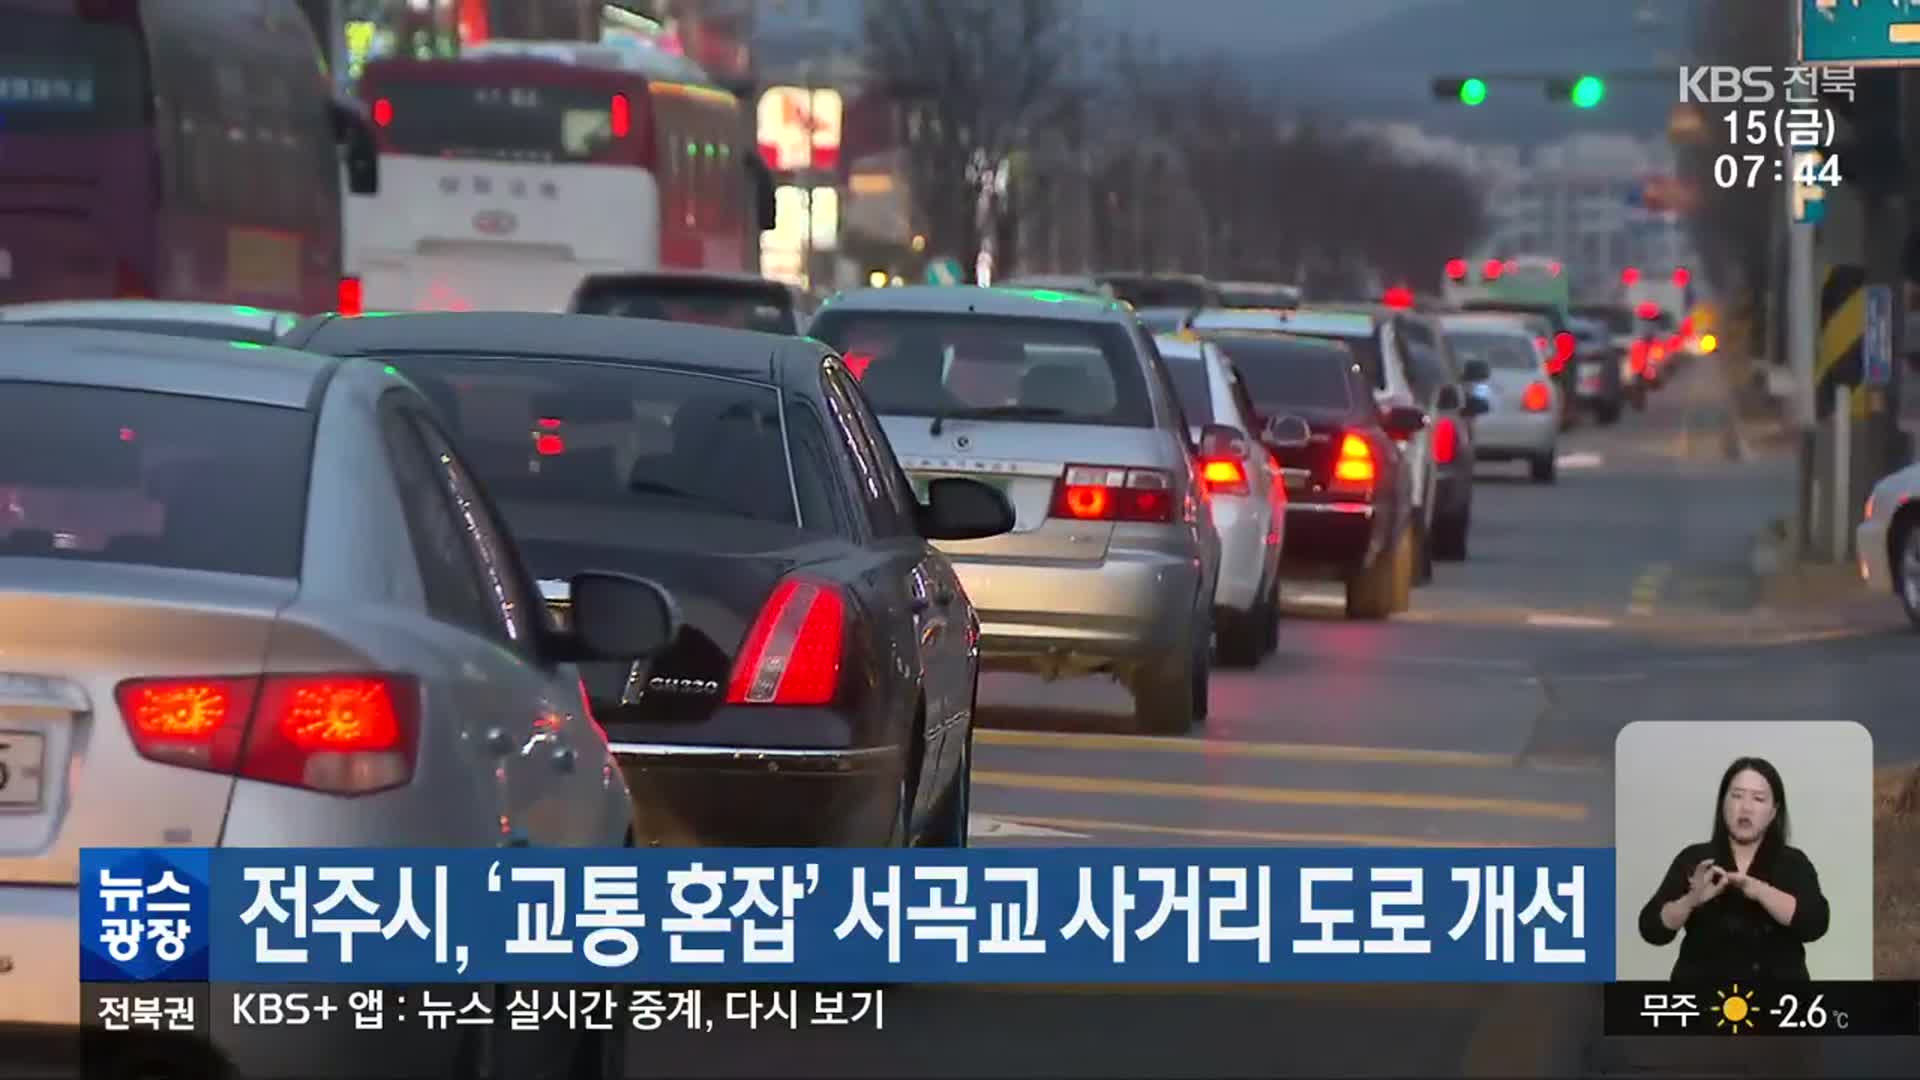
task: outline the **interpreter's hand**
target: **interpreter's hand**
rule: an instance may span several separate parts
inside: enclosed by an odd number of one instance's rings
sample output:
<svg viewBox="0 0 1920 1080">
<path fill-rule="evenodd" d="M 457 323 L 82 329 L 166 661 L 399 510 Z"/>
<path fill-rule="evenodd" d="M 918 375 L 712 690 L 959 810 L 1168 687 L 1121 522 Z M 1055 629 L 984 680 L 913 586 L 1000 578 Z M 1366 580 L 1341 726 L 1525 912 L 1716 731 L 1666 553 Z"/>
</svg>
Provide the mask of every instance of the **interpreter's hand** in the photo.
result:
<svg viewBox="0 0 1920 1080">
<path fill-rule="evenodd" d="M 1761 888 L 1765 883 L 1748 873 L 1737 871 L 1726 873 L 1726 883 L 1735 888 L 1743 895 L 1750 899 L 1756 899 Z"/>
<path fill-rule="evenodd" d="M 1730 884 L 1730 874 L 1710 859 L 1704 859 L 1696 865 L 1689 879 L 1688 899 L 1696 906 L 1703 905 L 1718 896 Z"/>
</svg>

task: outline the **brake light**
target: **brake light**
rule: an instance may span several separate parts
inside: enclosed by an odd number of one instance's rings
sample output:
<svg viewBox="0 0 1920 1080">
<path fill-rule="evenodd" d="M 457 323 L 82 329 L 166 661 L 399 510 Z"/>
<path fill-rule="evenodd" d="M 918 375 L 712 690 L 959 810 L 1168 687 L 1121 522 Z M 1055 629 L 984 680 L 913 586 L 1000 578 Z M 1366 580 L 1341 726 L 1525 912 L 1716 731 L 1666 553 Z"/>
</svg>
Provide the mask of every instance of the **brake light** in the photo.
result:
<svg viewBox="0 0 1920 1080">
<path fill-rule="evenodd" d="M 565 443 L 562 436 L 550 433 L 536 433 L 534 441 L 536 453 L 541 456 L 558 456 L 565 453 Z"/>
<path fill-rule="evenodd" d="M 368 794 L 405 784 L 413 775 L 418 737 L 418 687 L 412 678 L 385 674 L 317 674 L 139 679 L 121 683 L 115 694 L 137 752 L 153 761 L 259 781 L 344 795 Z"/>
<path fill-rule="evenodd" d="M 1645 373 L 1649 362 L 1650 345 L 1646 340 L 1637 340 L 1632 343 L 1630 354 L 1630 368 L 1636 375 Z"/>
<path fill-rule="evenodd" d="M 363 312 L 362 281 L 356 276 L 344 276 L 338 282 L 337 313 L 346 316 L 358 316 Z"/>
<path fill-rule="evenodd" d="M 845 631 L 845 602 L 838 588 L 828 583 L 789 577 L 777 586 L 748 633 L 730 676 L 725 700 L 730 704 L 823 705 L 831 703 L 837 694 L 843 654 Z"/>
<path fill-rule="evenodd" d="M 1463 280 L 1467 277 L 1469 266 L 1465 259 L 1456 258 L 1448 261 L 1445 268 L 1446 275 L 1450 280 L 1459 281 Z"/>
<path fill-rule="evenodd" d="M 1554 340 L 1555 358 L 1562 366 L 1573 357 L 1577 350 L 1577 340 L 1573 334 L 1569 332 L 1563 331 L 1556 334 Z"/>
<path fill-rule="evenodd" d="M 1383 297 L 1382 302 L 1384 306 L 1398 310 L 1407 310 L 1415 307 L 1415 298 L 1413 292 L 1409 289 L 1397 286 L 1387 290 Z"/>
<path fill-rule="evenodd" d="M 624 138 L 629 135 L 631 127 L 631 110 L 629 98 L 624 94 L 617 94 L 612 95 L 610 107 L 610 123 L 612 135 L 616 138 Z"/>
<path fill-rule="evenodd" d="M 1628 267 L 1622 270 L 1621 277 L 1621 282 L 1623 286 L 1631 287 L 1638 283 L 1640 279 L 1640 271 L 1634 267 Z"/>
<path fill-rule="evenodd" d="M 1668 340 L 1665 350 L 1671 353 L 1676 353 L 1682 351 L 1685 345 L 1685 338 L 1681 335 L 1675 335 Z"/>
<path fill-rule="evenodd" d="M 1499 279 L 1504 269 L 1503 260 L 1491 259 L 1485 262 L 1482 268 L 1482 275 L 1485 280 L 1491 281 Z"/>
<path fill-rule="evenodd" d="M 1339 488 L 1369 490 L 1377 477 L 1372 447 L 1366 439 L 1358 434 L 1348 433 L 1343 437 L 1333 471 L 1334 487 Z"/>
<path fill-rule="evenodd" d="M 1457 454 L 1458 444 L 1458 430 L 1452 417 L 1440 417 L 1434 426 L 1432 444 L 1435 461 L 1439 464 L 1451 464 Z"/>
<path fill-rule="evenodd" d="M 862 380 L 874 358 L 872 354 L 857 352 L 848 352 L 843 355 L 843 361 L 856 381 Z"/>
<path fill-rule="evenodd" d="M 1525 410 L 1531 412 L 1545 412 L 1551 407 L 1551 390 L 1546 382 L 1536 381 L 1528 385 L 1522 396 L 1522 405 Z"/>
<path fill-rule="evenodd" d="M 1241 461 L 1231 458 L 1211 458 L 1202 462 L 1202 476 L 1209 491 L 1215 494 L 1230 495 L 1244 495 L 1249 493 L 1248 477 Z"/>
<path fill-rule="evenodd" d="M 1052 517 L 1082 520 L 1163 523 L 1174 521 L 1173 489 L 1167 474 L 1156 470 L 1094 465 L 1068 465 L 1056 487 L 1050 511 Z"/>
<path fill-rule="evenodd" d="M 389 127 L 393 119 L 393 105 L 389 98 L 379 98 L 373 103 L 371 111 L 372 119 L 376 126 L 383 128 Z"/>
<path fill-rule="evenodd" d="M 1637 306 L 1636 312 L 1639 318 L 1645 320 L 1652 320 L 1658 318 L 1660 310 L 1657 304 L 1651 301 L 1644 301 Z"/>
<path fill-rule="evenodd" d="M 1650 360 L 1656 363 L 1664 359 L 1667 351 L 1664 345 L 1658 342 L 1653 342 L 1650 347 Z"/>
</svg>

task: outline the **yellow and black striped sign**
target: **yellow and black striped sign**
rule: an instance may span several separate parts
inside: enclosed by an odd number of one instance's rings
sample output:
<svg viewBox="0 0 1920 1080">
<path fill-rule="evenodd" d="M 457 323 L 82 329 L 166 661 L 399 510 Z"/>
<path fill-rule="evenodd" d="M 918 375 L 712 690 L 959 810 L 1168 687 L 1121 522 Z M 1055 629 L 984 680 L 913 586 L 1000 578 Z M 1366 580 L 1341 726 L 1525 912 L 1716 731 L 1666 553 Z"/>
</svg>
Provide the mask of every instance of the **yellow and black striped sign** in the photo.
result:
<svg viewBox="0 0 1920 1080">
<path fill-rule="evenodd" d="M 1825 418 L 1831 414 L 1835 386 L 1857 386 L 1861 383 L 1863 343 L 1866 319 L 1866 272 L 1864 267 L 1849 263 L 1828 266 L 1820 297 L 1820 323 L 1814 367 L 1815 403 L 1818 417 Z"/>
</svg>

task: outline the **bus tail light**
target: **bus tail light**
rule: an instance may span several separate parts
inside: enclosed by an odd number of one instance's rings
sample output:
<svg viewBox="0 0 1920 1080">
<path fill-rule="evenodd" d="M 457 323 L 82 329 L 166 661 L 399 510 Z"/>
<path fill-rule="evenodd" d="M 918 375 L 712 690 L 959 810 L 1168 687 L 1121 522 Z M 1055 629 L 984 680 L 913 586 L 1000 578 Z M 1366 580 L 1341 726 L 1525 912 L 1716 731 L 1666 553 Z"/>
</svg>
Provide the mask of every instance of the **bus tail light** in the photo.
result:
<svg viewBox="0 0 1920 1080">
<path fill-rule="evenodd" d="M 339 279 L 337 301 L 337 313 L 346 316 L 359 316 L 363 311 L 362 283 L 358 276 L 345 276 Z"/>
<path fill-rule="evenodd" d="M 1158 470 L 1095 465 L 1068 465 L 1056 487 L 1050 511 L 1051 517 L 1076 520 L 1151 523 L 1168 523 L 1174 520 L 1174 492 L 1168 475 Z"/>
<path fill-rule="evenodd" d="M 371 108 L 372 120 L 377 127 L 384 128 L 389 127 L 393 119 L 393 105 L 390 99 L 383 97 L 375 100 Z"/>
<path fill-rule="evenodd" d="M 1356 433 L 1348 433 L 1343 436 L 1333 470 L 1332 490 L 1343 492 L 1370 495 L 1377 475 L 1373 449 L 1366 438 Z"/>
<path fill-rule="evenodd" d="M 612 96 L 610 106 L 610 125 L 613 138 L 627 138 L 631 130 L 631 107 L 628 95 L 621 93 L 617 93 Z"/>
</svg>

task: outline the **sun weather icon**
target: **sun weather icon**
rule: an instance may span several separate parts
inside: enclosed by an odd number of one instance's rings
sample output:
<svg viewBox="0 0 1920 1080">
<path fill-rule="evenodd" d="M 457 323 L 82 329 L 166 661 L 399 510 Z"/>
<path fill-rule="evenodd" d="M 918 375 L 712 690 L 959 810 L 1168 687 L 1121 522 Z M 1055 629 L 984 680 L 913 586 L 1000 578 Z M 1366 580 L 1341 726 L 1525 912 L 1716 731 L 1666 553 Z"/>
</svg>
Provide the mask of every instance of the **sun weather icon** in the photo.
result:
<svg viewBox="0 0 1920 1080">
<path fill-rule="evenodd" d="M 1752 1003 L 1753 991 L 1749 989 L 1743 993 L 1736 982 L 1729 991 L 1717 991 L 1720 1001 L 1717 1005 L 1712 1006 L 1711 1011 L 1718 1013 L 1720 1018 L 1714 1026 L 1718 1029 L 1725 1029 L 1731 1034 L 1737 1034 L 1744 1028 L 1750 1031 L 1755 1026 L 1751 1016 L 1753 1009 Z"/>
</svg>

